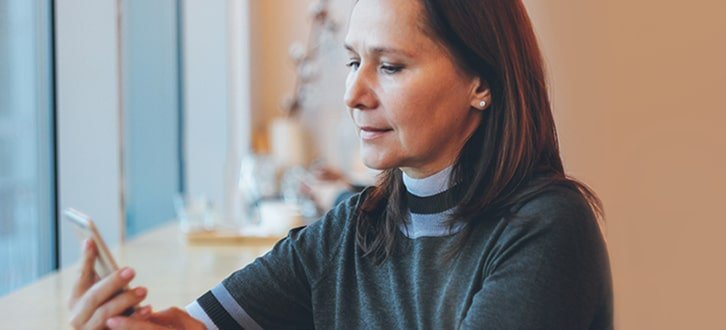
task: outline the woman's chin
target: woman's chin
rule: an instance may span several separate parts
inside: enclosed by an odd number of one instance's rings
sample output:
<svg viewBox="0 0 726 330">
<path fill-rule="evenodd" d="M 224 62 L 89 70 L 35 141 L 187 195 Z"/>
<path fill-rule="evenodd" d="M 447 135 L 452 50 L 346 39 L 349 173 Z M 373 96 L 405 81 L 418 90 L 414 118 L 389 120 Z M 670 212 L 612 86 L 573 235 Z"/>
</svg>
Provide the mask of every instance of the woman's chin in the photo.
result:
<svg viewBox="0 0 726 330">
<path fill-rule="evenodd" d="M 391 167 L 387 166 L 386 166 L 378 162 L 369 162 L 364 160 L 363 163 L 365 166 L 371 169 L 376 170 L 385 170 Z"/>
<path fill-rule="evenodd" d="M 370 153 L 362 152 L 361 156 L 363 164 L 367 167 L 371 169 L 378 170 L 385 170 L 391 168 L 397 167 L 398 165 L 386 158 L 381 156 L 380 154 L 374 153 Z"/>
</svg>

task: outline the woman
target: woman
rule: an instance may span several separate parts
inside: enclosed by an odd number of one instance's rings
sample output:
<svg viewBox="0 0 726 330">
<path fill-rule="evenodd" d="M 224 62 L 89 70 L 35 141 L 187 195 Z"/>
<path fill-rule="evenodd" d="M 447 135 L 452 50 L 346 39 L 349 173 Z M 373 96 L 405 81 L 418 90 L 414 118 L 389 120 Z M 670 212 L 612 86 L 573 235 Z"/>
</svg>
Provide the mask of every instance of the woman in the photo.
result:
<svg viewBox="0 0 726 330">
<path fill-rule="evenodd" d="M 527 13 L 519 0 L 359 0 L 353 11 L 345 44 L 350 56 L 345 102 L 359 131 L 362 157 L 367 166 L 384 170 L 379 183 L 340 204 L 311 226 L 292 230 L 271 252 L 233 274 L 183 310 L 173 309 L 149 315 L 149 308 L 140 308 L 133 317 L 114 316 L 144 299 L 143 287 L 114 296 L 134 275 L 127 268 L 95 284 L 90 270 L 80 279 L 71 301 L 75 327 L 152 328 L 159 324 L 190 328 L 363 328 L 612 329 L 612 289 L 606 248 L 598 226 L 599 201 L 587 187 L 564 174 L 545 83 L 542 60 Z M 95 249 L 88 248 L 84 269 L 90 269 Z"/>
</svg>

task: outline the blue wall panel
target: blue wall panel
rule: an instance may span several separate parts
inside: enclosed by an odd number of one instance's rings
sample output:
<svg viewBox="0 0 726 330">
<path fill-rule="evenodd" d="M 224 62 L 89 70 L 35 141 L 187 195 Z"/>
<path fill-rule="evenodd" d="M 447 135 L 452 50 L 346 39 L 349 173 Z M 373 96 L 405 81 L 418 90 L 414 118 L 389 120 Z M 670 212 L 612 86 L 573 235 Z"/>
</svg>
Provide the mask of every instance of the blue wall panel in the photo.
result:
<svg viewBox="0 0 726 330">
<path fill-rule="evenodd" d="M 174 218 L 173 197 L 181 190 L 180 133 L 181 107 L 179 94 L 180 78 L 177 2 L 170 0 L 125 0 L 123 11 L 123 84 L 125 148 L 124 160 L 125 166 L 127 236 L 133 236 Z"/>
</svg>

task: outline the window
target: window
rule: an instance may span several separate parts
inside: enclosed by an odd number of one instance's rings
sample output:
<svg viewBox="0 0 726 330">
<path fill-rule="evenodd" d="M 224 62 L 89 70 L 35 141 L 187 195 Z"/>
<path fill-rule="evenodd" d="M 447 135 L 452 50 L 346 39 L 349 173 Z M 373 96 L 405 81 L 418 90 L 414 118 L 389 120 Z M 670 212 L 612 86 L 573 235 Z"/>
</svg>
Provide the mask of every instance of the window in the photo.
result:
<svg viewBox="0 0 726 330">
<path fill-rule="evenodd" d="M 52 46 L 52 4 L 50 0 L 0 0 L 0 296 L 32 281 L 56 268 L 57 264 L 55 194 L 54 116 Z"/>
</svg>

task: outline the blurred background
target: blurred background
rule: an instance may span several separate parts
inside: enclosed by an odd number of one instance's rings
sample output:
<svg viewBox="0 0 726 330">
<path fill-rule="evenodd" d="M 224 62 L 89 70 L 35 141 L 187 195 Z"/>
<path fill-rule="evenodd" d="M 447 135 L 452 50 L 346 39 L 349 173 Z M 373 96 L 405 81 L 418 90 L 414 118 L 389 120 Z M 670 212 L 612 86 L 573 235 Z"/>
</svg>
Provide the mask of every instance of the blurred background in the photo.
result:
<svg viewBox="0 0 726 330">
<path fill-rule="evenodd" d="M 111 246 L 179 218 L 174 206 L 199 204 L 217 225 L 238 225 L 250 205 L 294 187 L 315 165 L 336 168 L 351 182 L 365 184 L 374 175 L 359 163 L 355 133 L 342 103 L 346 57 L 341 46 L 353 0 L 0 0 L 0 296 L 21 287 L 54 270 L 76 261 L 80 250 L 72 232 L 58 218 L 58 210 L 72 206 L 92 214 Z M 726 200 L 726 131 L 721 127 L 726 119 L 722 98 L 726 84 L 726 21 L 721 18 L 726 2 L 714 0 L 674 1 L 636 0 L 587 1 L 565 0 L 525 0 L 545 55 L 563 155 L 568 172 L 592 186 L 605 203 L 607 237 L 613 266 L 617 329 L 672 329 L 717 328 L 726 291 L 723 237 L 726 227 L 720 207 Z"/>
</svg>

